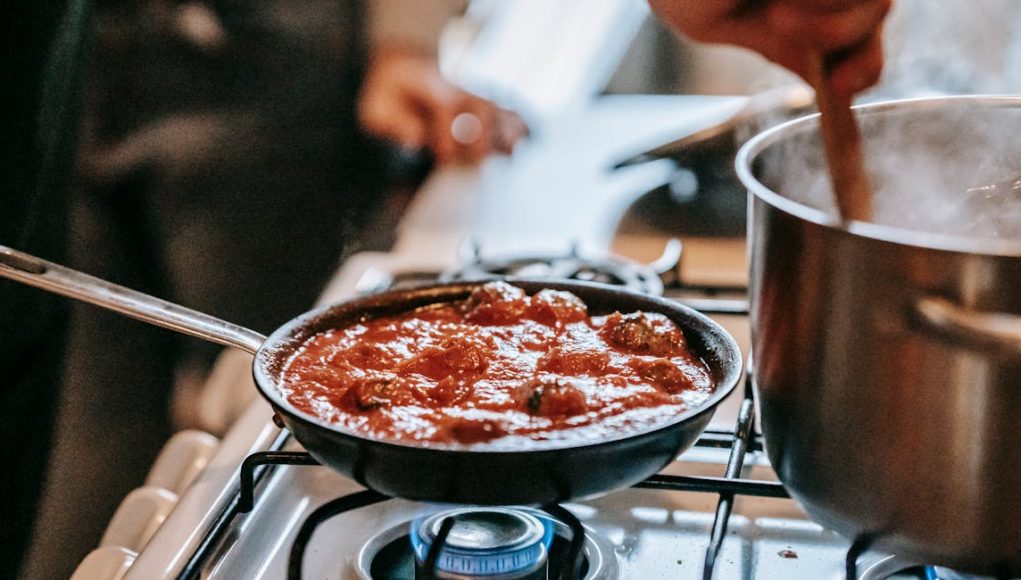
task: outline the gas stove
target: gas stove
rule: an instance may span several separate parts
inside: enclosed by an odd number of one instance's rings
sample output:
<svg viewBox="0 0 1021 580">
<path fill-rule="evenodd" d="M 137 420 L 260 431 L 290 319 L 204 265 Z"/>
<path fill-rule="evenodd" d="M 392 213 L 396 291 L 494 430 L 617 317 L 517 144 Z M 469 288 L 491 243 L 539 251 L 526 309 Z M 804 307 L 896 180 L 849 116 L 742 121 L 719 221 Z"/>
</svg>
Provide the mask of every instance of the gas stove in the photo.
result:
<svg viewBox="0 0 1021 580">
<path fill-rule="evenodd" d="M 776 479 L 762 451 L 761 438 L 755 428 L 754 391 L 749 384 L 721 405 L 709 429 L 693 448 L 663 472 L 632 488 L 561 506 L 486 508 L 426 504 L 384 497 L 315 462 L 286 432 L 274 426 L 262 401 L 253 401 L 238 423 L 263 421 L 257 440 L 237 445 L 238 426 L 231 430 L 207 468 L 195 478 L 158 531 L 135 543 L 145 545 L 138 556 L 120 550 L 126 578 L 417 578 L 434 569 L 438 578 L 737 578 L 840 578 L 851 561 L 859 578 L 884 578 L 911 565 L 883 554 L 855 554 L 864 548 L 810 522 Z M 441 279 L 468 278 L 506 273 L 508 266 L 534 274 L 544 270 L 561 275 L 568 270 L 584 278 L 645 283 L 654 279 L 664 296 L 690 304 L 717 319 L 747 348 L 747 304 L 742 286 L 688 284 L 679 272 L 684 250 L 681 242 L 667 242 L 661 258 L 648 265 L 618 256 L 586 258 L 576 252 L 539 258 L 481 259 L 476 251 L 457 269 L 458 258 L 427 271 L 390 254 L 363 254 L 350 259 L 332 284 L 326 299 L 376 292 L 397 285 Z M 430 561 L 430 547 L 439 546 Z"/>
<path fill-rule="evenodd" d="M 854 542 L 811 522 L 778 481 L 765 456 L 756 423 L 754 390 L 749 383 L 720 405 L 709 427 L 696 445 L 656 476 L 634 487 L 559 506 L 519 507 L 464 514 L 462 506 L 434 505 L 382 497 L 316 462 L 278 425 L 250 379 L 251 357 L 227 350 L 198 399 L 202 427 L 222 437 L 191 431 L 174 436 L 158 459 L 145 486 L 125 498 L 96 551 L 81 564 L 74 580 L 177 578 L 294 578 L 299 569 L 307 579 L 415 578 L 434 569 L 439 577 L 466 578 L 476 570 L 499 572 L 496 577 L 558 577 L 564 569 L 581 578 L 696 578 L 739 579 L 939 577 L 942 573 L 867 550 L 867 538 Z M 750 352 L 744 239 L 738 237 L 662 231 L 663 223 L 634 212 L 636 192 L 656 190 L 673 171 L 658 162 L 606 174 L 616 161 L 657 141 L 715 121 L 738 108 L 739 99 L 669 98 L 605 99 L 593 110 L 545 127 L 509 161 L 497 159 L 476 170 L 448 170 L 432 175 L 400 221 L 397 243 L 387 252 L 361 252 L 348 258 L 322 294 L 322 304 L 407 284 L 508 274 L 566 276 L 609 283 L 623 283 L 685 303 L 712 316 L 736 338 L 744 353 Z"/>
</svg>

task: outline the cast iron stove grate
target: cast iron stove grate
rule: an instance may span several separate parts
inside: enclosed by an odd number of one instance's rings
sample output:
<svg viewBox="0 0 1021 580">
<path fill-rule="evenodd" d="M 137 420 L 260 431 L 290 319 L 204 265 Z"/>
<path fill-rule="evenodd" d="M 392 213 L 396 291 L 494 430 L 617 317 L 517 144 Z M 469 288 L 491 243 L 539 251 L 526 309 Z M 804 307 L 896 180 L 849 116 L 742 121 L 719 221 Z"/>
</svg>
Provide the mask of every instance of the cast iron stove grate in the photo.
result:
<svg viewBox="0 0 1021 580">
<path fill-rule="evenodd" d="M 712 579 L 717 558 L 722 546 L 736 495 L 782 498 L 790 497 L 779 482 L 743 479 L 739 477 L 748 451 L 761 451 L 761 438 L 754 432 L 755 418 L 753 394 L 750 382 L 746 380 L 745 395 L 734 431 L 707 430 L 695 445 L 699 447 L 731 449 L 723 477 L 706 477 L 655 475 L 633 487 L 643 489 L 716 493 L 719 497 L 703 570 L 703 578 Z M 257 483 L 268 475 L 267 470 L 279 465 L 319 465 L 306 452 L 268 451 L 251 454 L 242 464 L 239 492 L 178 578 L 197 578 L 203 562 L 233 519 L 254 509 Z M 333 517 L 352 510 L 388 500 L 388 496 L 372 491 L 361 491 L 338 498 L 320 506 L 306 520 L 299 531 L 291 550 L 288 578 L 301 578 L 300 571 L 305 547 L 318 526 Z M 577 570 L 584 529 L 569 511 L 559 506 L 547 506 L 545 510 L 572 529 L 572 548 L 565 559 L 565 571 L 560 572 L 559 579 L 573 579 L 572 570 Z M 442 542 L 432 544 L 432 551 L 441 550 Z"/>
</svg>

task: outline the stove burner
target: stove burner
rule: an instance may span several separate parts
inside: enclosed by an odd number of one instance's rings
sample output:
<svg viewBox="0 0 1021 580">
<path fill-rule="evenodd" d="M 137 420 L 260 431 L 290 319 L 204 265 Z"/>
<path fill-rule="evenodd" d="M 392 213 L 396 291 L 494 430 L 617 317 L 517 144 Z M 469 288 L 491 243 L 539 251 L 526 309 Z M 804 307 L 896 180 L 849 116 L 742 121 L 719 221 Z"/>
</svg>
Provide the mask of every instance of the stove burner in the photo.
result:
<svg viewBox="0 0 1021 580">
<path fill-rule="evenodd" d="M 437 578 L 483 578 L 518 579 L 545 578 L 547 555 L 553 536 L 553 526 L 548 518 L 539 518 L 523 511 L 500 508 L 464 508 L 440 513 L 412 522 L 409 533 L 411 545 L 415 554 L 417 575 L 422 576 L 421 570 L 431 567 L 425 565 L 435 544 L 441 544 L 434 564 Z"/>
<path fill-rule="evenodd" d="M 461 521 L 452 527 L 437 563 L 437 578 L 473 579 L 478 578 L 521 579 L 534 578 L 554 578 L 558 570 L 562 570 L 569 553 L 572 533 L 567 525 L 551 518 L 539 510 L 528 508 L 464 508 L 442 512 L 391 527 L 370 539 L 359 553 L 356 564 L 358 575 L 364 580 L 413 580 L 421 577 L 420 555 L 416 558 L 415 531 L 424 536 L 435 537 L 443 523 L 452 517 Z M 546 542 L 546 563 L 538 568 L 522 568 L 516 572 L 508 570 L 498 573 L 481 571 L 474 568 L 451 573 L 443 571 L 442 566 L 449 547 L 458 546 L 462 543 L 493 546 L 509 543 L 526 544 L 533 542 L 538 533 L 540 542 Z M 606 580 L 618 577 L 618 569 L 613 547 L 607 540 L 589 530 L 585 530 L 580 573 L 577 578 L 585 580 Z"/>
<path fill-rule="evenodd" d="M 497 277 L 547 278 L 586 281 L 621 286 L 637 291 L 659 296 L 663 294 L 664 286 L 663 277 L 675 276 L 681 254 L 680 241 L 670 240 L 661 258 L 648 265 L 613 255 L 602 258 L 581 257 L 575 249 L 565 256 L 531 256 L 492 260 L 481 260 L 477 247 L 473 249 L 464 261 L 465 265 L 455 271 L 444 273 L 440 279 L 445 281 L 476 280 Z"/>
</svg>

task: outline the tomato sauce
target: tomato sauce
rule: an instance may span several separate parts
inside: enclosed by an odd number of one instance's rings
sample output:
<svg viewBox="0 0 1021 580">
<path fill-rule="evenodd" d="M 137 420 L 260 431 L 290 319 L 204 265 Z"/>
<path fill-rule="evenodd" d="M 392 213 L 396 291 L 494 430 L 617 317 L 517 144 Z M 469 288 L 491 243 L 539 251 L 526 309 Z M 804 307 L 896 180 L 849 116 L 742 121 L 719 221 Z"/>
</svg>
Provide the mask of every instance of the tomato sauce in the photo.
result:
<svg viewBox="0 0 1021 580">
<path fill-rule="evenodd" d="M 323 332 L 309 338 L 287 363 L 280 378 L 283 395 L 301 411 L 374 438 L 421 443 L 506 443 L 517 448 L 545 440 L 591 442 L 657 425 L 707 399 L 715 388 L 706 364 L 687 350 L 682 330 L 662 314 L 641 312 L 590 316 L 584 303 L 572 293 L 547 289 L 530 296 L 508 283 L 494 282 L 479 287 L 466 300 L 428 305 L 400 315 L 366 319 L 349 327 Z"/>
</svg>

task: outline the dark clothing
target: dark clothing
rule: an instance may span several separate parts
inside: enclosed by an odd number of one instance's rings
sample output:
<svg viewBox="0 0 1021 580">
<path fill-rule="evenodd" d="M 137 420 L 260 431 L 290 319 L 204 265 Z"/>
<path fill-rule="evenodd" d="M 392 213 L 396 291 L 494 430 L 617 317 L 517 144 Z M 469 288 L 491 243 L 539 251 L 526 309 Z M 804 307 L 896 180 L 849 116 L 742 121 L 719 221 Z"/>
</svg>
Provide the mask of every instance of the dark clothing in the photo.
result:
<svg viewBox="0 0 1021 580">
<path fill-rule="evenodd" d="M 221 0 L 208 3 L 141 0 L 129 2 L 97 2 L 88 65 L 78 179 L 70 200 L 71 242 L 67 257 L 72 267 L 265 332 L 310 307 L 336 265 L 361 211 L 381 188 L 376 153 L 355 129 L 354 106 L 363 67 L 360 4 L 354 1 L 318 0 Z M 171 432 L 168 408 L 176 374 L 186 362 L 191 367 L 209 365 L 219 348 L 83 304 L 74 304 L 64 378 L 42 509 L 38 513 L 27 578 L 66 577 L 96 543 L 122 497 L 141 484 L 158 451 Z M 208 43 L 192 34 L 193 17 L 222 26 L 222 41 Z"/>
<path fill-rule="evenodd" d="M 3 189 L 0 216 L 0 242 L 52 260 L 63 261 L 66 248 L 66 190 L 69 181 L 78 108 L 82 41 L 89 8 L 84 0 L 71 2 L 59 30 L 56 24 L 60 15 L 49 2 L 17 2 L 19 10 L 13 21 L 15 29 L 6 32 L 5 67 L 8 88 L 0 184 Z M 57 398 L 67 317 L 66 302 L 11 282 L 0 281 L 0 422 L 0 465 L 4 466 L 0 484 L 0 578 L 14 578 L 26 549 L 51 441 L 53 419 Z M 51 54 L 47 50 L 60 30 Z M 48 76 L 43 68 L 49 54 Z"/>
<path fill-rule="evenodd" d="M 88 0 L 57 1 L 21 0 L 8 9 L 9 18 L 5 19 L 4 84 L 6 91 L 0 173 L 0 244 L 7 245 L 56 261 L 64 261 L 66 246 L 67 191 L 72 171 L 75 136 L 78 125 L 83 47 L 90 9 Z M 48 455 L 60 376 L 63 345 L 67 327 L 67 302 L 9 281 L 0 281 L 0 467 L 0 578 L 15 578 L 25 552 Z"/>
<path fill-rule="evenodd" d="M 363 63 L 358 1 L 220 0 L 207 4 L 226 33 L 224 42 L 206 44 L 192 36 L 181 10 L 197 4 L 155 0 L 97 2 L 93 27 L 87 27 L 87 0 L 68 0 L 70 25 L 54 61 L 56 96 L 40 115 L 40 72 L 47 45 L 40 33 L 53 16 L 34 0 L 21 3 L 36 22 L 7 37 L 26 45 L 9 47 L 7 57 L 26 78 L 18 84 L 20 145 L 6 140 L 20 157 L 4 170 L 4 196 L 0 213 L 0 242 L 265 332 L 309 307 L 339 260 L 352 223 L 380 188 L 377 152 L 355 130 L 354 103 Z M 207 364 L 218 350 L 200 342 L 106 312 L 7 282 L 0 283 L 0 466 L 13 466 L 0 475 L 0 578 L 12 578 L 24 551 L 50 447 L 44 507 L 37 519 L 29 578 L 65 578 L 95 544 L 121 498 L 140 484 L 170 430 L 167 405 L 175 373 L 185 355 Z M 80 93 L 85 95 L 78 173 L 72 189 L 68 188 Z M 35 118 L 46 120 L 41 157 L 28 156 Z M 83 37 L 90 30 L 86 87 L 80 91 Z M 62 343 L 70 338 L 61 382 Z"/>
</svg>

